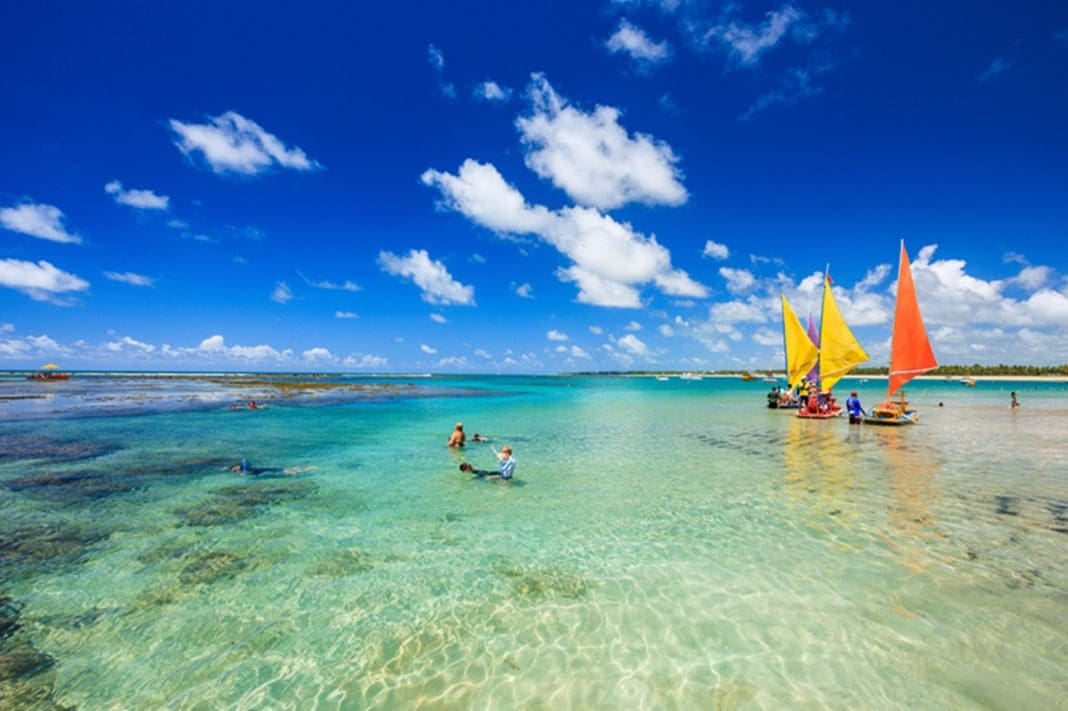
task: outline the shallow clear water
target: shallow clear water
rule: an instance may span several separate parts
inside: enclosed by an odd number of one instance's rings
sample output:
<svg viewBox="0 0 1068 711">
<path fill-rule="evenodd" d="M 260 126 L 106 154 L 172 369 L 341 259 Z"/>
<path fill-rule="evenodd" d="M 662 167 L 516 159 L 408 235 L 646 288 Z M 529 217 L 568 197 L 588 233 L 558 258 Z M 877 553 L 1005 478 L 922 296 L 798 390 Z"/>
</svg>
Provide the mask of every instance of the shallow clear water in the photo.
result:
<svg viewBox="0 0 1068 711">
<path fill-rule="evenodd" d="M 416 380 L 401 396 L 272 403 L 265 412 L 228 411 L 226 395 L 162 398 L 137 413 L 109 415 L 91 403 L 106 385 L 80 385 L 91 393 L 68 397 L 61 412 L 0 410 L 0 600 L 0 692 L 28 707 L 335 708 L 1060 708 L 1068 698 L 1068 404 L 1065 384 L 921 382 L 909 389 L 924 421 L 911 429 L 851 427 L 844 421 L 810 422 L 763 408 L 766 385 L 718 378 L 695 382 L 626 378 L 498 378 Z M 510 484 L 468 480 L 457 465 L 493 466 L 488 444 L 471 444 L 461 456 L 443 446 L 455 420 L 516 449 L 517 479 Z M 296 475 L 232 475 L 225 467 L 243 457 L 263 467 L 315 467 Z M 843 381 L 871 405 L 884 385 Z M 1008 390 L 1018 390 L 1022 407 L 1010 412 Z"/>
</svg>

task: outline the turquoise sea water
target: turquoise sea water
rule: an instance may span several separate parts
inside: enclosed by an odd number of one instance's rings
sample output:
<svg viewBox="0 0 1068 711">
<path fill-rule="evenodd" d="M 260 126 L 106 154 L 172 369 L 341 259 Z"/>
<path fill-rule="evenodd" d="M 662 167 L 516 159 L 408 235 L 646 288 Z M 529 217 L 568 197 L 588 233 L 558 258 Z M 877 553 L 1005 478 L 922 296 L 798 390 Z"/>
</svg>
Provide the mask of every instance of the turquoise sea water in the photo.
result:
<svg viewBox="0 0 1068 711">
<path fill-rule="evenodd" d="M 740 708 L 1064 708 L 1068 703 L 1068 390 L 1064 384 L 920 381 L 908 389 L 923 423 L 905 430 L 849 426 L 845 421 L 809 422 L 763 407 L 767 385 L 728 379 L 439 377 L 393 380 L 404 388 L 359 398 L 272 399 L 266 411 L 227 410 L 238 397 L 217 385 L 194 381 L 86 379 L 48 385 L 48 398 L 0 401 L 0 703 L 29 708 Z M 461 461 L 491 469 L 494 457 L 487 444 L 472 444 L 460 455 L 442 446 L 456 420 L 515 449 L 518 476 L 511 484 L 471 480 L 457 470 Z M 240 476 L 226 469 L 243 456 L 263 467 L 315 467 L 295 475 Z M 843 381 L 874 405 L 884 384 Z M 0 382 L 0 396 L 43 391 Z M 1022 407 L 1010 412 L 1008 391 L 1017 390 Z"/>
</svg>

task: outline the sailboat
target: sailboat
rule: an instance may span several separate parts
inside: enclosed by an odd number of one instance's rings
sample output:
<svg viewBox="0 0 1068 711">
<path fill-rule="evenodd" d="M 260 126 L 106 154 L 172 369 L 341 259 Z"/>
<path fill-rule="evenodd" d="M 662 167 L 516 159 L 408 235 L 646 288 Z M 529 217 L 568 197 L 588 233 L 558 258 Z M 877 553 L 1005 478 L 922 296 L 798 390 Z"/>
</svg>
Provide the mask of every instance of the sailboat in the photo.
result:
<svg viewBox="0 0 1068 711">
<path fill-rule="evenodd" d="M 908 257 L 903 240 L 901 245 L 897 293 L 892 337 L 887 397 L 864 418 L 865 424 L 896 425 L 914 424 L 918 422 L 918 413 L 909 407 L 901 388 L 914 377 L 938 367 L 924 325 L 917 300 Z M 897 401 L 892 400 L 894 393 L 900 393 Z"/>
<path fill-rule="evenodd" d="M 817 348 L 804 329 L 785 296 L 781 294 L 787 387 L 785 391 L 787 395 L 801 382 L 816 364 L 819 356 Z M 768 401 L 768 408 L 797 408 L 796 400 L 787 400 L 780 396 L 775 398 L 774 403 L 769 392 Z"/>
<path fill-rule="evenodd" d="M 798 417 L 825 419 L 840 415 L 842 410 L 831 393 L 834 385 L 855 367 L 867 360 L 868 356 L 847 325 L 834 299 L 829 275 L 825 273 L 821 313 L 817 369 L 818 378 L 814 392 L 810 393 L 809 406 L 799 408 Z"/>
</svg>

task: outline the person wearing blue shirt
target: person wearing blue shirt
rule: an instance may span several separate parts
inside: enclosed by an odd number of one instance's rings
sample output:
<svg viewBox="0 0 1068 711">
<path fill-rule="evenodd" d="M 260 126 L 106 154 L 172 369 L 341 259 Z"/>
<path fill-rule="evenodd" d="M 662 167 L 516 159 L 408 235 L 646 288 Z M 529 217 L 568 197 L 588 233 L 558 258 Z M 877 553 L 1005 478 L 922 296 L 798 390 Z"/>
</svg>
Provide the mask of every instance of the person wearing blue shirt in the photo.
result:
<svg viewBox="0 0 1068 711">
<path fill-rule="evenodd" d="M 474 468 L 471 464 L 465 462 L 460 465 L 460 471 L 471 473 L 478 477 L 498 477 L 502 480 L 510 480 L 513 476 L 516 465 L 516 461 L 512 454 L 512 448 L 508 445 L 504 445 L 499 452 L 494 451 L 498 460 L 498 471 L 479 470 Z"/>
<path fill-rule="evenodd" d="M 846 407 L 848 412 L 850 424 L 860 424 L 862 421 L 862 416 L 867 414 L 862 406 L 856 391 L 852 391 L 846 402 Z"/>
</svg>

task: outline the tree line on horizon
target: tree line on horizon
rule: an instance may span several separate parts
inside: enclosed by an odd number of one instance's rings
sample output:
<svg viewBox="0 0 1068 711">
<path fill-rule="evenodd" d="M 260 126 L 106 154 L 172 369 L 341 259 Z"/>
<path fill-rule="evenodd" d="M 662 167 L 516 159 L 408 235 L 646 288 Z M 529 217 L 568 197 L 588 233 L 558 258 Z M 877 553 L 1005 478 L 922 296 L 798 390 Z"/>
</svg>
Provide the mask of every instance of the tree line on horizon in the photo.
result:
<svg viewBox="0 0 1068 711">
<path fill-rule="evenodd" d="M 1011 365 L 1007 364 L 987 365 L 974 364 L 970 365 L 943 365 L 931 371 L 926 375 L 953 377 L 980 376 L 1006 376 L 1029 377 L 1060 376 L 1068 377 L 1068 364 L 1042 366 L 1032 365 Z M 723 370 L 683 371 L 663 370 L 588 371 L 577 372 L 576 375 L 652 375 L 668 373 L 693 372 L 701 374 L 718 375 L 775 374 L 778 369 L 757 369 L 751 370 L 727 369 Z M 851 375 L 874 376 L 888 376 L 889 367 L 859 367 L 852 370 Z"/>
</svg>

